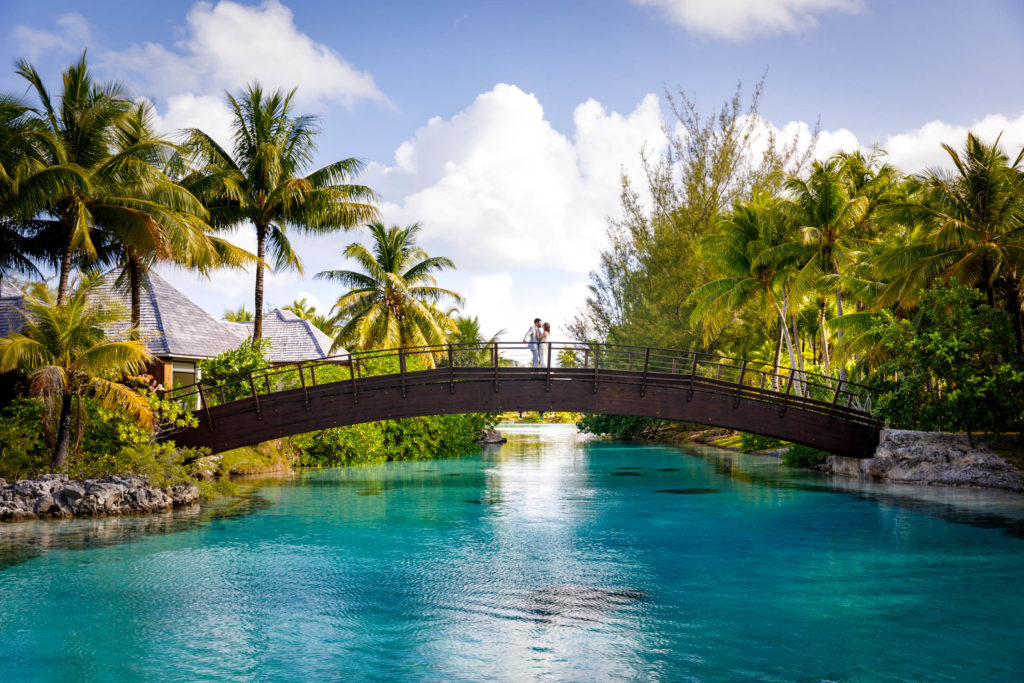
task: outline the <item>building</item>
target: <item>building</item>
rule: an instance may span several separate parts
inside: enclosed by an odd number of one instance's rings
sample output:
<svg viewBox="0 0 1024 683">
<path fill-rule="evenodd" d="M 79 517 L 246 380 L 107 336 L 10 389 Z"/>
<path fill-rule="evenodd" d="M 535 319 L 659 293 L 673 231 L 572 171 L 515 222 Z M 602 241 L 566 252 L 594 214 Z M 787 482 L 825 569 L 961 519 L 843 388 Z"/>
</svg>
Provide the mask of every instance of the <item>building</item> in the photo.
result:
<svg viewBox="0 0 1024 683">
<path fill-rule="evenodd" d="M 166 388 L 191 384 L 201 380 L 199 361 L 216 356 L 223 352 L 237 347 L 252 334 L 252 323 L 234 323 L 217 320 L 158 274 L 152 272 L 144 276 L 145 286 L 141 295 L 141 337 L 157 360 L 147 370 Z M 343 348 L 331 354 L 332 340 L 310 322 L 285 311 L 275 310 L 264 315 L 263 337 L 270 340 L 269 360 L 276 365 L 323 359 L 347 353 Z M 23 320 L 19 307 L 24 294 L 10 282 L 0 279 L 0 336 L 5 336 L 21 327 Z M 102 277 L 99 289 L 102 295 L 126 308 L 126 321 L 109 331 L 111 335 L 123 335 L 127 330 L 128 295 L 117 285 L 117 273 L 109 272 Z"/>
</svg>

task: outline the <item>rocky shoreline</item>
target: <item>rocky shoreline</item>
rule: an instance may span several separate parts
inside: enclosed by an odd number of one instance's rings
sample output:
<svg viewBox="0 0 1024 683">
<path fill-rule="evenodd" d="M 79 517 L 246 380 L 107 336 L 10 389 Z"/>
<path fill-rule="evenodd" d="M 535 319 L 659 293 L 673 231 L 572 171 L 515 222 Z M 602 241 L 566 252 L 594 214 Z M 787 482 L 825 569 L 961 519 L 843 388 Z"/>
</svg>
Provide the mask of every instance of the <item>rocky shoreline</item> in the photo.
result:
<svg viewBox="0 0 1024 683">
<path fill-rule="evenodd" d="M 972 441 L 964 434 L 887 429 L 882 431 L 879 444 L 873 458 L 861 459 L 830 455 L 822 469 L 823 473 L 879 481 L 936 485 L 980 487 L 1006 490 L 1020 493 L 1024 492 L 1024 471 L 997 454 L 990 444 L 977 437 Z"/>
<path fill-rule="evenodd" d="M 158 512 L 195 504 L 199 497 L 199 488 L 192 484 L 179 484 L 164 489 L 151 485 L 146 477 L 110 475 L 101 479 L 78 481 L 69 480 L 66 475 L 47 474 L 37 479 L 30 479 L 9 483 L 0 478 L 0 521 L 14 521 L 79 517 L 100 517 Z"/>
</svg>

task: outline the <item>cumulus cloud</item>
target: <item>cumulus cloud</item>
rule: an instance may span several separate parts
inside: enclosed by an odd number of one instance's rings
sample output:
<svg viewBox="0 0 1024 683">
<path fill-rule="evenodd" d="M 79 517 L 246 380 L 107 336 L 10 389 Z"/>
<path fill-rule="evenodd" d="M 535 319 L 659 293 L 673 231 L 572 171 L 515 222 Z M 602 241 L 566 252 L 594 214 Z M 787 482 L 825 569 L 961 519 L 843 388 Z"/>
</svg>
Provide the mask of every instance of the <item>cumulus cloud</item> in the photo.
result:
<svg viewBox="0 0 1024 683">
<path fill-rule="evenodd" d="M 547 266 L 582 274 L 592 266 L 603 243 L 606 218 L 617 210 L 620 169 L 639 174 L 639 149 L 645 145 L 660 152 L 664 144 L 658 100 L 650 94 L 627 116 L 609 111 L 592 99 L 575 108 L 573 140 L 553 129 L 536 97 L 512 85 L 500 84 L 477 97 L 468 108 L 446 121 L 437 116 L 396 149 L 394 165 L 372 164 L 363 178 L 385 198 L 381 211 L 390 223 L 424 222 L 426 236 L 439 253 L 451 254 L 463 268 L 476 269 Z"/>
<path fill-rule="evenodd" d="M 88 23 L 82 15 L 77 13 L 60 14 L 56 20 L 56 31 L 47 31 L 20 25 L 14 29 L 13 36 L 19 52 L 32 62 L 48 52 L 75 52 L 83 50 L 87 45 L 91 37 L 91 31 Z"/>
<path fill-rule="evenodd" d="M 209 94 L 238 89 L 256 78 L 267 88 L 298 88 L 297 98 L 304 103 L 336 102 L 348 108 L 365 99 L 391 105 L 368 73 L 358 70 L 327 46 L 316 42 L 296 27 L 292 11 L 276 0 L 268 0 L 255 7 L 224 0 L 214 5 L 204 2 L 196 3 L 188 13 L 186 36 L 172 48 L 156 43 L 136 44 L 124 50 L 108 52 L 100 57 L 104 66 L 129 75 L 151 92 L 163 96 L 186 93 Z"/>
<path fill-rule="evenodd" d="M 737 40 L 757 34 L 795 33 L 817 27 L 817 15 L 830 12 L 858 13 L 863 7 L 859 0 L 632 0 L 634 4 L 656 8 L 669 20 L 683 26 L 693 33 L 709 34 L 716 37 Z"/>
</svg>

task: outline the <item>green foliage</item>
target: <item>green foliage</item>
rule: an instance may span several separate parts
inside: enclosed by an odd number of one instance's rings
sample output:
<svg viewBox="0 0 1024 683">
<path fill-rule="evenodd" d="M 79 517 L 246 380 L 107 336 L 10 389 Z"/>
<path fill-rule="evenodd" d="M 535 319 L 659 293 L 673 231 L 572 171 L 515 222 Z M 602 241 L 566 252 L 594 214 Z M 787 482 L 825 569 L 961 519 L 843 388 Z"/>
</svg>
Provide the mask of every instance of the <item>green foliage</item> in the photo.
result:
<svg viewBox="0 0 1024 683">
<path fill-rule="evenodd" d="M 306 466 L 335 466 L 401 460 L 420 460 L 437 458 L 460 457 L 476 450 L 480 430 L 493 424 L 493 416 L 482 414 L 461 414 L 399 419 L 334 428 L 301 435 L 293 439 L 302 453 L 300 464 Z"/>
<path fill-rule="evenodd" d="M 782 456 L 781 462 L 784 466 L 802 468 L 812 468 L 817 466 L 823 464 L 830 454 L 828 452 L 797 444 L 792 444 Z"/>
<path fill-rule="evenodd" d="M 580 432 L 616 438 L 626 438 L 634 436 L 641 436 L 649 438 L 656 436 L 668 426 L 666 421 L 652 418 L 617 415 L 593 414 L 584 414 L 576 424 L 577 428 Z"/>
<path fill-rule="evenodd" d="M 908 320 L 899 320 L 888 314 L 880 315 L 876 330 L 889 359 L 880 367 L 875 380 L 882 390 L 875 400 L 874 413 L 893 427 L 945 431 L 1002 431 L 1021 428 L 1024 409 L 1024 373 L 1018 362 L 1012 362 L 1014 337 L 1011 322 L 1006 314 L 981 303 L 983 294 L 954 281 L 948 285 L 922 292 L 917 325 Z"/>
<path fill-rule="evenodd" d="M 744 432 L 740 433 L 740 440 L 741 450 L 748 452 L 760 451 L 777 448 L 782 444 L 781 440 L 770 437 Z"/>
<path fill-rule="evenodd" d="M 45 470 L 49 464 L 49 452 L 42 433 L 43 407 L 39 399 L 17 398 L 0 411 L 0 477 L 9 480 L 17 480 Z"/>
<path fill-rule="evenodd" d="M 193 481 L 191 469 L 186 463 L 202 454 L 192 449 L 180 449 L 170 442 L 125 446 L 115 451 L 85 454 L 70 462 L 67 471 L 70 478 L 77 479 L 99 478 L 113 473 L 146 476 L 152 484 L 162 487 Z"/>
<path fill-rule="evenodd" d="M 213 358 L 202 360 L 199 364 L 204 383 L 225 384 L 225 400 L 230 401 L 238 399 L 249 394 L 250 390 L 248 386 L 235 380 L 253 373 L 257 373 L 270 368 L 271 364 L 265 356 L 271 345 L 270 339 L 262 339 L 257 342 L 249 339 L 236 348 L 225 351 Z"/>
</svg>

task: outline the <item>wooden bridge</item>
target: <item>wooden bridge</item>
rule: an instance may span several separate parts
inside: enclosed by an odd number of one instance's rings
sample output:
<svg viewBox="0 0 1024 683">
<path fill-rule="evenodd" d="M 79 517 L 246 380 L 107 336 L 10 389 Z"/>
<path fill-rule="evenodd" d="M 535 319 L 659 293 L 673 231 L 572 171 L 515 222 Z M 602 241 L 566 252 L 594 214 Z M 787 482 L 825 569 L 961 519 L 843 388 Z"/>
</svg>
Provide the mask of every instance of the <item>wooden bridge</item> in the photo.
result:
<svg viewBox="0 0 1024 683">
<path fill-rule="evenodd" d="M 539 367 L 534 367 L 526 344 L 500 342 L 487 344 L 457 344 L 345 354 L 322 361 L 273 368 L 216 384 L 200 383 L 166 392 L 169 397 L 196 407 L 197 427 L 160 433 L 182 446 L 210 448 L 215 453 L 280 437 L 332 427 L 388 419 L 443 414 L 518 411 L 564 411 L 642 416 L 742 430 L 854 457 L 871 457 L 878 442 L 880 424 L 870 415 L 870 388 L 828 376 L 794 371 L 769 364 L 687 351 L 606 344 L 544 343 Z"/>
</svg>

